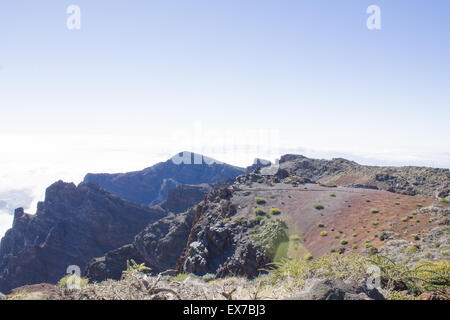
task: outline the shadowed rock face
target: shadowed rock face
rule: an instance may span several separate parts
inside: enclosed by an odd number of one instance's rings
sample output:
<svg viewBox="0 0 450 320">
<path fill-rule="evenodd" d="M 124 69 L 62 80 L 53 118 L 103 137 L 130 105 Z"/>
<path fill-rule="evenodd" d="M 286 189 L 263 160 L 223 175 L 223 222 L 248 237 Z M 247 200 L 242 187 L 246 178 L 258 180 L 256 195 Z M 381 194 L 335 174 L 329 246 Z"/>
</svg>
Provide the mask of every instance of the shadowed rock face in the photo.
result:
<svg viewBox="0 0 450 320">
<path fill-rule="evenodd" d="M 211 163 L 212 159 L 207 158 L 197 154 L 183 152 L 183 156 L 177 155 L 165 162 L 162 162 L 141 171 L 125 173 L 111 174 L 87 174 L 84 180 L 86 182 L 93 182 L 101 186 L 112 193 L 134 203 L 142 205 L 155 205 L 166 199 L 168 190 L 179 186 L 183 184 L 189 184 L 193 185 L 205 183 L 214 183 L 227 178 L 233 178 L 245 172 L 245 169 L 218 162 Z M 180 163 L 181 159 L 185 161 Z"/>
<path fill-rule="evenodd" d="M 134 259 L 136 263 L 144 263 L 151 268 L 151 273 L 159 273 L 170 269 L 174 269 L 179 258 L 186 244 L 192 225 L 196 209 L 192 209 L 182 214 L 176 215 L 171 215 L 147 226 L 144 230 L 137 235 L 132 243 L 111 251 L 107 253 L 104 257 L 96 258 L 89 262 L 86 269 L 86 276 L 93 281 L 102 281 L 108 279 L 121 279 L 122 271 L 126 269 L 126 261 L 130 259 Z"/>
<path fill-rule="evenodd" d="M 182 185 L 174 189 L 168 190 L 167 200 L 160 204 L 160 207 L 173 213 L 180 213 L 184 212 L 189 208 L 203 200 L 204 198 L 213 188 L 209 185 L 203 184 L 198 186 L 186 185 Z"/>
<path fill-rule="evenodd" d="M 91 259 L 102 255 L 109 251 L 131 242 L 136 234 L 143 230 L 146 225 L 165 216 L 166 212 L 160 208 L 150 208 L 142 207 L 116 197 L 100 187 L 91 183 L 84 183 L 77 186 L 60 181 L 47 188 L 45 201 L 38 204 L 36 215 L 25 214 L 22 208 L 16 210 L 12 229 L 7 232 L 0 244 L 0 291 L 5 292 L 19 286 L 44 282 L 55 283 L 64 276 L 69 265 L 77 265 L 83 270 L 87 262 Z"/>
<path fill-rule="evenodd" d="M 230 199 L 232 197 L 234 188 L 218 188 L 209 194 L 205 200 L 196 206 L 196 212 L 187 242 L 182 254 L 177 262 L 177 271 L 201 275 L 212 273 L 219 277 L 232 276 L 241 276 L 254 277 L 258 275 L 260 269 L 264 267 L 271 261 L 267 253 L 258 245 L 252 241 L 248 235 L 248 230 L 255 227 L 255 221 L 245 221 L 241 223 L 228 222 L 236 213 L 236 207 Z"/>
</svg>

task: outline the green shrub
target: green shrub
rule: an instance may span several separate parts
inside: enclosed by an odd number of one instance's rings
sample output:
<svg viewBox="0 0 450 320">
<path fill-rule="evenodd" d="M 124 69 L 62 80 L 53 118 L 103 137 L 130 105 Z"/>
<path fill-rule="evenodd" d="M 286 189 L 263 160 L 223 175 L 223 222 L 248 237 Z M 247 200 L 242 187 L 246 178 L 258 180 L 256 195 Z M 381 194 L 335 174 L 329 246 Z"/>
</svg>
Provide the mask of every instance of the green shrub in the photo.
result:
<svg viewBox="0 0 450 320">
<path fill-rule="evenodd" d="M 73 274 L 68 274 L 58 281 L 58 285 L 60 288 L 65 289 L 80 289 L 87 286 L 89 281 L 90 280 L 86 278 L 82 278 L 77 275 Z M 67 287 L 70 285 L 71 288 Z M 79 288 L 76 287 L 79 285 Z"/>
<path fill-rule="evenodd" d="M 332 197 L 336 197 L 336 194 L 334 193 L 330 193 L 329 196 Z"/>
<path fill-rule="evenodd" d="M 258 197 L 257 197 L 254 199 L 256 204 L 264 204 L 266 203 L 266 199 Z"/>
<path fill-rule="evenodd" d="M 370 199 L 366 199 L 366 202 L 369 203 L 372 201 Z"/>
<path fill-rule="evenodd" d="M 370 211 L 372 214 L 376 214 L 379 213 L 379 210 L 375 208 L 371 208 L 373 209 L 370 209 Z"/>
<path fill-rule="evenodd" d="M 315 204 L 314 207 L 316 210 L 323 210 L 324 208 L 325 207 L 321 204 Z"/>
<path fill-rule="evenodd" d="M 279 215 L 281 214 L 281 210 L 277 208 L 271 208 L 270 211 L 271 214 L 274 215 Z"/>
<path fill-rule="evenodd" d="M 292 281 L 293 288 L 303 288 L 307 279 L 318 278 L 325 278 L 333 280 L 361 279 L 362 280 L 367 279 L 369 267 L 377 266 L 380 269 L 383 288 L 387 290 L 389 294 L 393 294 L 399 298 L 399 291 L 393 291 L 394 287 L 399 284 L 404 284 L 407 289 L 408 296 L 412 297 L 416 297 L 425 292 L 435 292 L 449 299 L 448 287 L 450 286 L 450 261 L 439 262 L 423 261 L 412 267 L 405 264 L 395 262 L 386 257 L 376 253 L 371 256 L 358 254 L 340 255 L 335 253 L 311 260 L 301 259 L 286 259 L 272 264 L 273 268 L 269 270 L 269 281 L 274 284 L 285 283 L 288 279 Z M 401 295 L 406 295 L 403 291 Z"/>
<path fill-rule="evenodd" d="M 252 236 L 252 239 L 264 250 L 267 255 L 271 257 L 275 257 L 276 252 L 281 243 L 290 241 L 286 233 L 287 227 L 286 223 L 279 219 L 274 219 L 276 220 L 267 221 L 260 227 L 258 229 L 257 233 Z"/>
<path fill-rule="evenodd" d="M 289 237 L 291 241 L 299 241 L 300 239 L 301 238 L 297 235 L 292 235 Z"/>
<path fill-rule="evenodd" d="M 223 218 L 222 221 L 223 224 L 226 224 L 232 220 L 229 218 Z"/>
<path fill-rule="evenodd" d="M 420 247 L 416 245 L 413 245 L 408 247 L 404 249 L 403 248 L 403 252 L 407 254 L 412 254 L 416 253 L 420 251 Z"/>
<path fill-rule="evenodd" d="M 358 234 L 354 233 L 353 232 L 352 237 L 357 237 L 357 235 Z"/>
<path fill-rule="evenodd" d="M 260 222 L 264 219 L 263 218 L 262 216 L 258 216 L 256 217 L 252 220 L 256 223 L 262 223 Z"/>
<path fill-rule="evenodd" d="M 334 183 L 330 182 L 326 183 L 320 183 L 319 185 L 323 187 L 336 187 L 338 186 Z"/>
<path fill-rule="evenodd" d="M 419 203 L 415 205 L 419 208 L 423 207 L 424 206 L 420 203 Z"/>
<path fill-rule="evenodd" d="M 308 253 L 308 255 L 307 253 L 304 257 L 304 259 L 308 261 L 313 259 L 313 256 L 312 255 Z"/>
<path fill-rule="evenodd" d="M 402 222 L 406 222 L 410 219 L 407 217 L 402 217 L 401 220 Z"/>
<path fill-rule="evenodd" d="M 202 275 L 202 280 L 205 282 L 209 282 L 215 280 L 216 278 L 215 274 L 209 273 L 205 274 L 203 277 Z"/>
<path fill-rule="evenodd" d="M 127 260 L 127 269 L 121 273 L 128 278 L 132 277 L 133 273 L 138 272 L 142 272 L 149 271 L 152 269 L 144 265 L 146 264 L 144 263 L 139 264 L 134 261 L 136 260 L 131 259 L 129 260 Z"/>
<path fill-rule="evenodd" d="M 265 216 L 266 214 L 267 213 L 263 210 L 259 208 L 256 208 L 254 211 L 254 213 L 258 216 Z"/>
<path fill-rule="evenodd" d="M 340 241 L 341 245 L 345 245 L 349 243 L 348 242 L 346 239 L 343 239 Z"/>
<path fill-rule="evenodd" d="M 324 224 L 320 222 L 319 222 L 315 224 L 317 225 L 316 226 L 320 228 L 323 228 L 324 226 Z"/>
<path fill-rule="evenodd" d="M 356 250 L 358 247 L 356 244 L 353 244 L 352 247 L 352 249 Z"/>
<path fill-rule="evenodd" d="M 243 217 L 239 217 L 235 219 L 234 222 L 235 223 L 239 225 L 242 225 L 240 224 L 244 223 L 245 219 Z"/>
<path fill-rule="evenodd" d="M 450 202 L 449 198 L 441 198 L 440 197 L 439 202 L 444 203 L 449 203 Z"/>
<path fill-rule="evenodd" d="M 321 233 L 320 231 L 320 236 L 324 237 L 328 235 L 328 232 L 326 231 L 322 231 Z"/>
<path fill-rule="evenodd" d="M 172 281 L 182 282 L 186 280 L 190 275 L 189 273 L 180 273 L 178 274 L 174 277 L 172 277 Z"/>
<path fill-rule="evenodd" d="M 382 279 L 386 279 L 386 288 L 391 288 L 397 283 L 403 283 L 407 288 L 408 293 L 412 295 L 417 296 L 425 292 L 433 292 L 438 293 L 447 298 L 450 298 L 448 291 L 448 287 L 450 286 L 450 262 L 446 261 L 440 261 L 436 262 L 432 261 L 421 261 L 412 267 L 404 264 L 397 263 L 385 256 L 380 255 L 376 255 L 370 258 L 370 262 L 374 264 L 380 268 Z"/>
<path fill-rule="evenodd" d="M 373 245 L 369 242 L 366 242 L 365 245 L 366 248 L 371 248 L 372 246 Z"/>
</svg>

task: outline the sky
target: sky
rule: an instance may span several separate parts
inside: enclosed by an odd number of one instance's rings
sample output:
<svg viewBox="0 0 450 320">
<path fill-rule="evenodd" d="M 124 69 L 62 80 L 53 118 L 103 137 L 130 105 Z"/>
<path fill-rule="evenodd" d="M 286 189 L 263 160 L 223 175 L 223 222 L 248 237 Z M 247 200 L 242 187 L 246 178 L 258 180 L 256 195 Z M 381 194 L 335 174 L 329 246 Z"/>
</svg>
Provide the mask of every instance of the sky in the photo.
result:
<svg viewBox="0 0 450 320">
<path fill-rule="evenodd" d="M 446 0 L 388 0 L 308 0 L 135 0 L 131 1 L 45 0 L 1 0 L 0 6 L 0 202 L 0 237 L 11 224 L 13 206 L 20 205 L 34 213 L 36 201 L 43 199 L 45 188 L 56 180 L 80 182 L 87 172 L 121 172 L 145 168 L 182 150 L 196 151 L 235 165 L 246 166 L 256 157 L 274 159 L 284 153 L 298 153 L 319 158 L 346 157 L 364 164 L 389 165 L 419 165 L 450 168 L 449 127 L 450 111 L 450 3 Z M 381 30 L 368 30 L 366 23 L 369 16 L 366 11 L 370 5 L 378 5 L 381 11 Z M 80 30 L 67 29 L 67 7 L 77 5 L 81 11 Z"/>
</svg>

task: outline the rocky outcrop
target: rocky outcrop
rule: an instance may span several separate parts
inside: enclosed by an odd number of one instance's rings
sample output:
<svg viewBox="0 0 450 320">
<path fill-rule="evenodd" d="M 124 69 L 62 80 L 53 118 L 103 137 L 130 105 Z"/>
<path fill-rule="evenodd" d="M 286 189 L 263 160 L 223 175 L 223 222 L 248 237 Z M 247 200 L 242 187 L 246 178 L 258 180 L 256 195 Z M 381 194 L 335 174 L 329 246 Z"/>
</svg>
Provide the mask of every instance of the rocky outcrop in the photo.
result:
<svg viewBox="0 0 450 320">
<path fill-rule="evenodd" d="M 87 174 L 84 181 L 96 183 L 112 193 L 122 198 L 140 205 L 155 205 L 162 202 L 166 199 L 168 190 L 173 189 L 183 184 L 188 184 L 193 185 L 214 183 L 227 178 L 233 178 L 245 172 L 245 169 L 218 162 L 212 159 L 196 154 L 188 152 L 184 152 L 173 157 L 166 162 L 162 162 L 141 171 L 125 173 L 111 174 Z"/>
<path fill-rule="evenodd" d="M 195 211 L 192 209 L 185 213 L 177 215 L 171 215 L 147 226 L 143 231 L 136 236 L 133 242 L 129 244 L 109 252 L 103 257 L 94 259 L 88 263 L 85 274 L 88 278 L 94 281 L 102 281 L 106 279 L 121 279 L 122 271 L 126 269 L 126 261 L 132 259 L 137 263 L 145 263 L 147 267 L 150 267 L 152 273 L 156 273 L 175 268 L 177 262 L 186 244 L 191 229 Z"/>
<path fill-rule="evenodd" d="M 407 195 L 414 195 L 419 194 L 433 197 L 438 196 L 442 198 L 446 196 L 450 187 L 450 173 L 449 169 L 441 169 L 433 168 L 408 166 L 404 167 L 389 167 L 367 166 L 361 165 L 355 162 L 340 158 L 329 160 L 310 159 L 300 155 L 283 155 L 280 160 L 280 168 L 286 170 L 290 176 L 296 176 L 318 182 L 331 182 L 342 186 L 355 187 L 363 187 L 373 189 L 385 190 Z"/>
<path fill-rule="evenodd" d="M 131 242 L 136 234 L 140 232 L 148 224 L 166 216 L 166 212 L 160 208 L 146 208 L 131 203 L 111 194 L 97 185 L 90 183 L 83 183 L 78 186 L 60 181 L 50 186 L 46 191 L 45 201 L 38 204 L 36 215 L 26 214 L 21 208 L 15 211 L 13 226 L 5 235 L 0 244 L 0 291 L 5 292 L 20 286 L 44 282 L 55 283 L 65 275 L 67 267 L 71 265 L 77 265 L 83 270 L 89 260 L 95 257 L 101 256 L 107 252 Z"/>
<path fill-rule="evenodd" d="M 450 228 L 447 224 L 449 220 L 450 212 L 450 207 L 433 206 L 422 208 L 415 210 L 416 216 L 433 222 L 436 226 L 432 227 L 426 234 L 421 237 L 417 237 L 415 243 L 402 239 L 397 239 L 398 236 L 385 238 L 391 240 L 386 242 L 379 250 L 380 254 L 388 257 L 398 263 L 402 263 L 411 266 L 415 265 L 418 261 L 425 260 L 433 261 L 450 260 L 448 254 L 450 251 L 450 237 L 449 232 Z"/>
<path fill-rule="evenodd" d="M 182 253 L 190 234 L 194 218 L 197 212 L 201 210 L 202 206 L 193 206 L 203 200 L 214 186 L 222 186 L 231 184 L 234 180 L 229 180 L 225 179 L 218 183 L 212 185 L 183 185 L 169 191 L 167 200 L 159 205 L 162 208 L 171 212 L 169 216 L 147 226 L 142 232 L 137 235 L 132 243 L 108 252 L 104 257 L 97 258 L 90 261 L 86 269 L 86 274 L 89 279 L 96 281 L 101 281 L 107 279 L 120 279 L 123 270 L 125 270 L 127 260 L 133 259 L 138 263 L 144 263 L 151 268 L 151 273 L 159 273 L 174 269 L 179 258 Z"/>
<path fill-rule="evenodd" d="M 255 226 L 255 222 L 237 221 L 229 219 L 235 214 L 236 209 L 230 200 L 232 193 L 232 188 L 219 188 L 210 193 L 205 201 L 197 205 L 196 214 L 186 247 L 177 264 L 178 272 L 186 272 L 201 275 L 212 273 L 220 277 L 231 276 L 240 276 L 255 277 L 260 273 L 259 269 L 263 268 L 270 262 L 270 258 L 262 248 L 249 237 L 248 230 Z"/>
<path fill-rule="evenodd" d="M 184 212 L 196 204 L 202 201 L 205 197 L 212 189 L 211 185 L 204 184 L 199 185 L 182 185 L 176 188 L 168 190 L 167 199 L 160 204 L 161 208 L 162 208 L 173 213 L 180 213 Z"/>
<path fill-rule="evenodd" d="M 288 300 L 386 300 L 385 298 L 376 288 L 368 289 L 366 285 L 353 281 L 347 281 L 324 279 L 308 279 L 305 285 L 305 289 L 289 298 Z"/>
</svg>

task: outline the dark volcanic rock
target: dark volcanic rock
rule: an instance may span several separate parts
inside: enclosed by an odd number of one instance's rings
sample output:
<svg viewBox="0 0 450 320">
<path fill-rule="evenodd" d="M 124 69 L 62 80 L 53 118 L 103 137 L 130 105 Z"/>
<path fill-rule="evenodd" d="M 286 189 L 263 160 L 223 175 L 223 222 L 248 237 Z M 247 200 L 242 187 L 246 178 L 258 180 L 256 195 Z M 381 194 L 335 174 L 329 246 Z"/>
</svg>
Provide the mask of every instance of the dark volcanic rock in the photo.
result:
<svg viewBox="0 0 450 320">
<path fill-rule="evenodd" d="M 147 226 L 144 231 L 138 234 L 132 243 L 109 252 L 104 257 L 93 259 L 88 265 L 85 272 L 87 277 L 92 280 L 99 281 L 107 279 L 120 279 L 122 271 L 126 269 L 126 260 L 133 259 L 138 263 L 144 263 L 151 268 L 151 273 L 156 273 L 175 268 L 178 260 L 185 246 L 192 226 L 195 210 L 192 209 L 182 214 L 176 215 L 171 215 Z"/>
<path fill-rule="evenodd" d="M 407 166 L 403 167 L 387 167 L 369 166 L 361 165 L 355 162 L 340 158 L 329 160 L 310 159 L 300 155 L 291 155 L 283 155 L 280 160 L 280 168 L 286 170 L 290 176 L 296 176 L 318 182 L 332 182 L 342 186 L 362 187 L 366 188 L 383 190 L 408 195 L 415 195 L 420 194 L 430 196 L 445 195 L 450 187 L 450 173 L 449 169 L 443 169 Z"/>
<path fill-rule="evenodd" d="M 191 207 L 203 200 L 208 193 L 212 190 L 211 186 L 206 184 L 196 185 L 197 186 L 189 185 L 182 185 L 174 189 L 168 190 L 167 200 L 160 204 L 161 208 L 169 211 L 175 213 L 180 213 L 184 212 Z"/>
<path fill-rule="evenodd" d="M 133 260 L 137 263 L 140 264 L 144 262 L 144 259 L 135 248 L 132 244 L 128 244 L 119 248 L 115 250 L 109 251 L 104 257 L 96 258 L 92 259 L 88 264 L 85 271 L 85 276 L 89 278 L 90 281 L 100 282 L 109 279 L 113 279 L 117 280 L 121 278 L 123 271 L 127 269 L 127 260 Z"/>
<path fill-rule="evenodd" d="M 236 209 L 230 200 L 232 193 L 232 188 L 221 188 L 215 190 L 208 195 L 207 199 L 197 206 L 193 225 L 189 235 L 186 247 L 177 264 L 177 270 L 180 272 L 187 272 L 199 275 L 203 275 L 207 273 L 213 273 L 220 277 L 231 276 L 241 276 L 254 277 L 258 275 L 260 269 L 266 266 L 271 260 L 262 249 L 249 239 L 247 230 L 255 225 L 250 225 L 247 221 L 238 224 L 227 220 L 236 213 Z"/>
<path fill-rule="evenodd" d="M 12 229 L 7 231 L 0 245 L 0 291 L 4 292 L 26 284 L 46 283 L 55 283 L 64 276 L 69 265 L 77 265 L 83 270 L 89 260 L 95 257 L 101 256 L 107 252 L 131 242 L 136 234 L 143 230 L 146 225 L 167 215 L 163 209 L 142 207 L 123 200 L 111 194 L 97 185 L 90 183 L 84 183 L 77 186 L 60 181 L 47 188 L 45 201 L 38 204 L 36 215 L 25 214 L 22 208 L 16 210 Z"/>
<path fill-rule="evenodd" d="M 160 273 L 171 269 L 175 269 L 176 264 L 186 245 L 196 213 L 200 211 L 203 206 L 194 206 L 206 197 L 206 194 L 215 186 L 229 185 L 235 181 L 231 179 L 226 179 L 213 185 L 200 185 L 196 186 L 184 185 L 169 191 L 167 200 L 160 205 L 163 208 L 172 212 L 169 216 L 149 225 L 135 237 L 134 241 L 128 245 L 122 247 L 109 252 L 103 257 L 94 259 L 89 263 L 86 269 L 86 274 L 88 278 L 97 281 L 101 281 L 107 279 L 119 279 L 123 270 L 126 268 L 126 261 L 132 259 L 139 263 L 144 263 L 151 268 L 151 273 Z M 225 197 L 229 194 L 223 191 L 228 189 L 222 187 L 218 193 Z"/>
<path fill-rule="evenodd" d="M 110 192 L 117 195 L 126 200 L 143 205 L 154 205 L 159 203 L 166 199 L 168 190 L 184 184 L 188 184 L 193 185 L 205 183 L 214 183 L 227 178 L 233 178 L 245 172 L 245 169 L 218 162 L 212 159 L 188 152 L 182 152 L 182 156 L 177 155 L 165 162 L 162 162 L 141 171 L 115 174 L 87 174 L 84 181 L 97 183 Z"/>
</svg>

